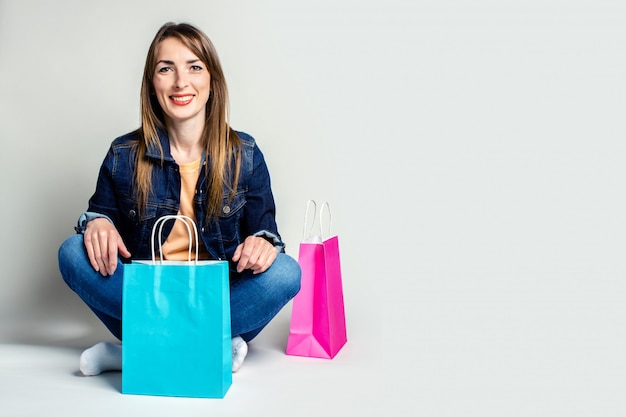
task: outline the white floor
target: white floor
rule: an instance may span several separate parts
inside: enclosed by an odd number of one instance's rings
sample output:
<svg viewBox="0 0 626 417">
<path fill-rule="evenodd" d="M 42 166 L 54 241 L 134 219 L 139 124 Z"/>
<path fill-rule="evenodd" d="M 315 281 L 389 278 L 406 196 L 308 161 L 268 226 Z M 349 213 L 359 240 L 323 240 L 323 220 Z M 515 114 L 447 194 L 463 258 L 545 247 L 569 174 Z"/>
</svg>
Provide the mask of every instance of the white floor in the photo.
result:
<svg viewBox="0 0 626 417">
<path fill-rule="evenodd" d="M 591 281 L 574 275 L 566 282 L 548 276 L 506 281 L 494 276 L 417 280 L 417 290 L 397 292 L 391 297 L 362 290 L 364 281 L 357 288 L 348 280 L 346 288 L 348 343 L 333 360 L 292 357 L 284 354 L 289 326 L 289 304 L 251 344 L 249 354 L 224 399 L 193 399 L 121 395 L 121 373 L 114 372 L 94 377 L 82 377 L 77 370 L 81 350 L 110 336 L 83 304 L 63 287 L 28 310 L 40 312 L 30 318 L 0 313 L 0 417 L 64 416 L 115 417 L 137 416 L 164 417 L 224 416 L 363 417 L 377 416 L 409 417 L 624 417 L 626 413 L 626 331 L 624 326 L 626 285 L 622 275 L 594 277 Z"/>
<path fill-rule="evenodd" d="M 121 372 L 111 372 L 93 377 L 85 377 L 77 370 L 80 351 L 99 340 L 106 339 L 106 333 L 97 322 L 37 325 L 48 329 L 30 334 L 41 334 L 41 340 L 30 339 L 22 343 L 0 344 L 0 415 L 8 417 L 53 415 L 102 417 L 121 416 L 248 416 L 325 416 L 342 415 L 377 416 L 380 399 L 376 386 L 380 380 L 377 369 L 379 354 L 376 344 L 366 342 L 367 334 L 366 327 L 355 323 L 353 335 L 349 334 L 349 341 L 333 360 L 296 357 L 284 355 L 290 310 L 286 308 L 275 319 L 251 344 L 248 356 L 239 372 L 233 375 L 233 383 L 224 399 L 196 399 L 129 395 L 121 394 Z"/>
<path fill-rule="evenodd" d="M 193 399 L 121 395 L 121 374 L 116 372 L 85 378 L 77 372 L 80 351 L 111 336 L 76 296 L 56 281 L 18 315 L 0 311 L 0 417 L 80 416 L 101 417 L 147 416 L 156 417 L 233 416 L 260 417 L 376 417 L 381 416 L 404 417 L 624 417 L 626 413 L 626 303 L 626 282 L 622 274 L 598 275 L 590 279 L 581 273 L 565 277 L 544 275 L 505 279 L 497 275 L 451 276 L 415 280 L 402 291 L 374 291 L 367 278 L 345 281 L 348 343 L 333 360 L 285 356 L 291 310 L 289 304 L 251 344 L 249 354 L 224 399 Z"/>
</svg>

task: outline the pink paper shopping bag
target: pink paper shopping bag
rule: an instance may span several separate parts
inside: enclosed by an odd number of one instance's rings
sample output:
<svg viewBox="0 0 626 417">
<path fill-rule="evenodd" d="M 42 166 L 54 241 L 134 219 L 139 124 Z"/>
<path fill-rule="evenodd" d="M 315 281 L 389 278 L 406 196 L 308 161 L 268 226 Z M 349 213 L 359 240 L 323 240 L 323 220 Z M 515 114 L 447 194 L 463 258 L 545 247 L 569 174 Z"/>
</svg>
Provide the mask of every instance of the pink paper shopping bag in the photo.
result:
<svg viewBox="0 0 626 417">
<path fill-rule="evenodd" d="M 322 213 L 325 206 L 330 214 L 329 203 L 323 203 L 320 212 L 320 234 L 314 236 L 311 232 L 300 244 L 298 261 L 302 269 L 301 288 L 293 300 L 290 328 L 286 353 L 290 355 L 332 359 L 347 342 L 345 312 L 343 294 L 338 236 L 324 238 L 322 230 Z M 315 208 L 315 201 L 309 200 L 305 216 L 305 232 L 307 227 L 307 220 L 311 203 Z M 311 230 L 313 230 L 314 214 Z"/>
</svg>

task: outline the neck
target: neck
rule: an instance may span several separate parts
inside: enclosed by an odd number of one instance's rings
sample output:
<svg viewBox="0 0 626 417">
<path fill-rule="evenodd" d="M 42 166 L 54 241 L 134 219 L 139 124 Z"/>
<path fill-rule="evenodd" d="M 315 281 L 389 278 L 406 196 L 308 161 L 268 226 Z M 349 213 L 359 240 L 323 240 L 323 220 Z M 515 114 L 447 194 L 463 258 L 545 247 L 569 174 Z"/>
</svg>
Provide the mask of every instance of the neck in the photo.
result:
<svg viewBox="0 0 626 417">
<path fill-rule="evenodd" d="M 201 156 L 203 151 L 202 142 L 202 135 L 204 127 L 204 121 L 201 123 L 194 123 L 192 120 L 187 122 L 171 122 L 167 124 L 167 128 L 170 144 L 170 148 L 172 156 L 178 164 L 186 164 L 198 160 Z"/>
</svg>

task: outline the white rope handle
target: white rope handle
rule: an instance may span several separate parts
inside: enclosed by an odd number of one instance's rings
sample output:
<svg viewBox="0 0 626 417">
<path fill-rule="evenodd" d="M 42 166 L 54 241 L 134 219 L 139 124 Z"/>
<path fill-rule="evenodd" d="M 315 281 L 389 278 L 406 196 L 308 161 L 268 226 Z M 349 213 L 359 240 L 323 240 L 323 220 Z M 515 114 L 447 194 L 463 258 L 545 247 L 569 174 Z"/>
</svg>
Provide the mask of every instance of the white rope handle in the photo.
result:
<svg viewBox="0 0 626 417">
<path fill-rule="evenodd" d="M 327 209 L 329 221 L 328 219 L 328 233 L 327 237 L 330 236 L 332 223 L 332 217 L 329 203 L 326 201 L 321 205 L 320 210 L 320 235 L 323 240 L 324 236 L 323 223 L 323 219 L 324 207 L 328 208 Z"/>
<path fill-rule="evenodd" d="M 306 209 L 305 214 L 303 230 L 303 239 L 305 239 L 312 236 L 310 235 L 312 235 L 315 222 L 316 214 L 316 208 L 317 206 L 315 201 L 313 200 L 308 200 Z M 309 216 L 309 211 L 311 204 L 312 204 L 314 208 L 313 211 L 313 219 L 311 222 L 311 226 L 307 236 L 307 221 Z"/>
<path fill-rule="evenodd" d="M 181 220 L 185 225 L 187 229 L 189 238 L 188 257 L 188 261 L 191 262 L 191 250 L 193 243 L 191 230 L 189 223 L 193 226 L 194 235 L 196 244 L 194 264 L 197 264 L 198 256 L 198 248 L 199 244 L 197 227 L 194 221 L 190 217 L 182 215 L 167 215 L 158 219 L 155 223 L 152 230 L 151 240 L 152 260 L 154 264 L 156 262 L 155 245 L 154 245 L 157 226 L 159 226 L 159 254 L 161 263 L 163 262 L 162 245 L 162 231 L 165 223 L 169 220 Z"/>
</svg>

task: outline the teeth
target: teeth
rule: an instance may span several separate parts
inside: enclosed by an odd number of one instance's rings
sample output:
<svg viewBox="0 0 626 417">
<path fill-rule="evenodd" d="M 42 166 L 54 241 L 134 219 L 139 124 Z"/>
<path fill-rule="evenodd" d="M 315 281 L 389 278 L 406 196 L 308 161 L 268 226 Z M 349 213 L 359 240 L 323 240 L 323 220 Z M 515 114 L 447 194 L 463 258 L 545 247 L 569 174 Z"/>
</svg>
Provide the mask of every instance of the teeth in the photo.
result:
<svg viewBox="0 0 626 417">
<path fill-rule="evenodd" d="M 193 96 L 189 95 L 191 96 L 177 97 L 171 97 L 174 101 L 181 102 L 183 102 L 191 100 Z"/>
</svg>

